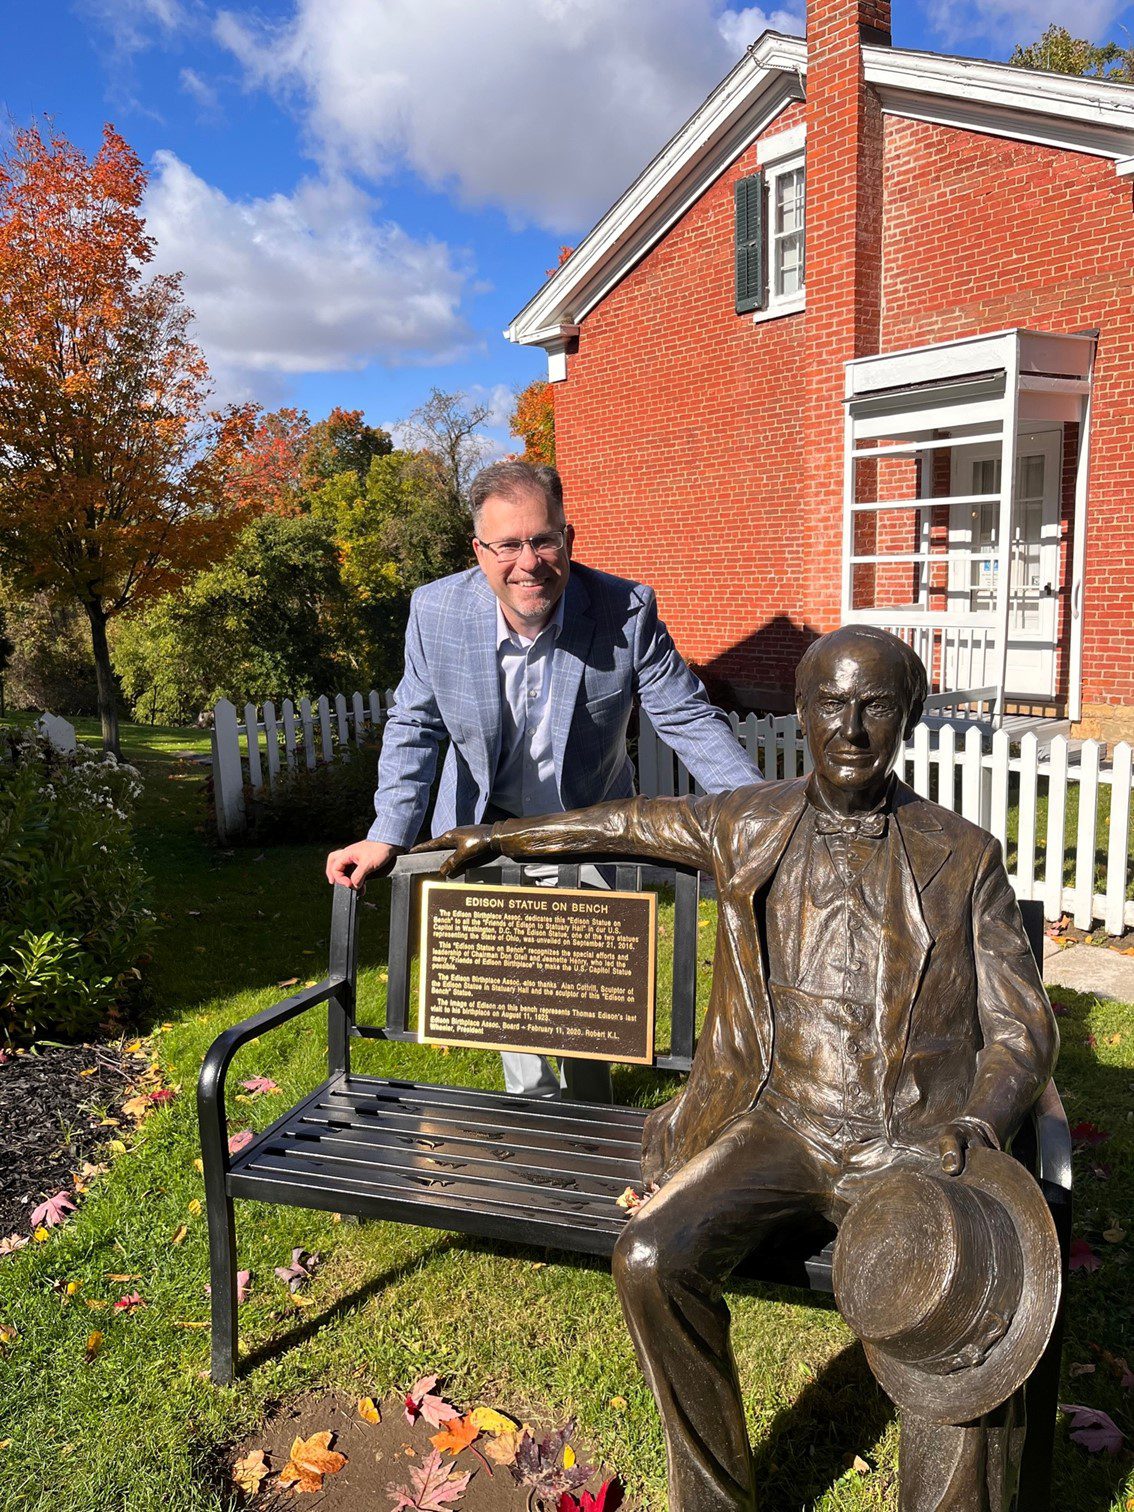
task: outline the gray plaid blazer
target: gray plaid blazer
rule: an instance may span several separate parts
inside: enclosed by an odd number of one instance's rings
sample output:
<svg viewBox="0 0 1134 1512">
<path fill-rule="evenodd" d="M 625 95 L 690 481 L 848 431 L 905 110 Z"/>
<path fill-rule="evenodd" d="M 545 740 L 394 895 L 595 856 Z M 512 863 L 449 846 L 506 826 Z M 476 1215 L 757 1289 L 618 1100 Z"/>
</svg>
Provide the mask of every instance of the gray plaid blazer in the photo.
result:
<svg viewBox="0 0 1134 1512">
<path fill-rule="evenodd" d="M 553 653 L 551 695 L 554 763 L 562 809 L 633 795 L 633 773 L 626 746 L 626 729 L 636 697 L 662 738 L 674 749 L 706 792 L 726 791 L 760 780 L 761 776 L 731 732 L 728 722 L 682 659 L 658 614 L 653 589 L 573 563 L 565 594 L 563 625 Z M 432 822 L 434 836 L 458 824 L 479 823 L 489 801 L 501 747 L 501 701 L 496 644 L 496 599 L 479 568 L 474 568 L 422 587 L 413 594 L 405 642 L 405 670 L 384 730 L 371 839 L 407 847 L 417 838 L 427 807 L 439 750 L 449 740 Z"/>
</svg>

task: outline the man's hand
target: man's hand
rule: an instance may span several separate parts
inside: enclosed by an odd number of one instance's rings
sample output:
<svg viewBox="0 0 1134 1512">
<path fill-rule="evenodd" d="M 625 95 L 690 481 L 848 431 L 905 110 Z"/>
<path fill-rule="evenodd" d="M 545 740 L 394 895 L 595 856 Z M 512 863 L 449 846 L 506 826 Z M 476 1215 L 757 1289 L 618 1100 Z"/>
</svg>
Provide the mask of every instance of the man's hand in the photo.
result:
<svg viewBox="0 0 1134 1512">
<path fill-rule="evenodd" d="M 453 854 L 442 863 L 439 869 L 440 875 L 447 878 L 455 876 L 477 864 L 496 857 L 500 852 L 492 838 L 492 825 L 474 825 L 455 828 L 433 839 L 420 843 L 413 848 L 413 853 L 452 849 Z"/>
<path fill-rule="evenodd" d="M 364 891 L 367 878 L 380 876 L 390 869 L 397 857 L 403 853 L 404 848 L 383 842 L 361 841 L 329 853 L 326 865 L 326 878 L 331 883 L 346 886 L 360 893 Z"/>
</svg>

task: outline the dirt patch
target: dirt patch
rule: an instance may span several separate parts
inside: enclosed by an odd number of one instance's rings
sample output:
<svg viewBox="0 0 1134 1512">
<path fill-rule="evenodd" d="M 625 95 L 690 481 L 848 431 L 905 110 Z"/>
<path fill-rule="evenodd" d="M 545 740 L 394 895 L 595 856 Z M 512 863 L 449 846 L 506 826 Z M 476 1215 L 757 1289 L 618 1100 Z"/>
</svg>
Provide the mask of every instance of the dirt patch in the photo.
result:
<svg viewBox="0 0 1134 1512">
<path fill-rule="evenodd" d="M 101 1124 L 102 1110 L 120 1106 L 130 1081 L 146 1062 L 124 1052 L 119 1043 L 41 1047 L 37 1052 L 5 1052 L 0 1068 L 0 1148 L 5 1152 L 0 1167 L 0 1237 L 16 1232 L 27 1233 L 29 1212 L 47 1197 L 72 1186 L 74 1174 L 116 1131 Z"/>
<path fill-rule="evenodd" d="M 386 1512 L 394 1503 L 386 1488 L 392 1484 L 410 1489 L 410 1469 L 420 1467 L 433 1448 L 429 1437 L 439 1431 L 420 1418 L 412 1427 L 406 1422 L 401 1398 L 392 1395 L 380 1403 L 381 1423 L 371 1425 L 358 1415 L 356 1402 L 332 1396 L 312 1397 L 285 1407 L 220 1460 L 226 1491 L 232 1492 L 231 1471 L 234 1464 L 252 1450 L 264 1450 L 271 1472 L 256 1496 L 238 1498 L 238 1504 L 260 1512 L 280 1512 L 284 1509 L 324 1509 L 328 1512 Z M 472 1474 L 467 1489 L 456 1505 L 460 1512 L 529 1512 L 528 1488 L 518 1485 L 507 1467 L 484 1462 L 474 1451 L 484 1440 L 455 1456 L 443 1455 L 445 1467 L 459 1475 Z M 280 1486 L 276 1478 L 288 1461 L 293 1440 L 328 1430 L 334 1434 L 330 1447 L 348 1458 L 341 1470 L 326 1477 L 319 1493 L 300 1492 Z M 605 1477 L 597 1472 L 585 1487 L 594 1493 Z M 580 1461 L 591 1461 L 582 1445 L 574 1444 Z M 622 1502 L 623 1512 L 633 1512 L 633 1503 Z M 547 1432 L 547 1424 L 535 1424 L 537 1433 Z"/>
</svg>

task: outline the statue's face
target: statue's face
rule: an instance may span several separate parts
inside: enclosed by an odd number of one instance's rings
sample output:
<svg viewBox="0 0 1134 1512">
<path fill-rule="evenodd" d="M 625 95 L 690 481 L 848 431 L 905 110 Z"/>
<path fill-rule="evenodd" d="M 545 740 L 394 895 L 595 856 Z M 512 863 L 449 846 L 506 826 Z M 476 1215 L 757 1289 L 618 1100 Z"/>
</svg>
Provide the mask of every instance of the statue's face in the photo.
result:
<svg viewBox="0 0 1134 1512">
<path fill-rule="evenodd" d="M 834 637 L 816 665 L 809 689 L 797 710 L 812 756 L 816 776 L 832 800 L 850 800 L 857 807 L 866 807 L 880 798 L 906 735 L 909 712 L 903 684 L 901 663 L 887 647 L 849 632 Z"/>
</svg>

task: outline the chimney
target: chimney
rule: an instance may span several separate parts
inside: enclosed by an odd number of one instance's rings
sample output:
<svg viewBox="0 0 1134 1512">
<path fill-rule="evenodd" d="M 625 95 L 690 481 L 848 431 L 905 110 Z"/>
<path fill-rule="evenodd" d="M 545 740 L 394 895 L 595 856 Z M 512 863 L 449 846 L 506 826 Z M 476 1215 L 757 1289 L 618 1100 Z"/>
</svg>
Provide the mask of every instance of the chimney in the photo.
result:
<svg viewBox="0 0 1134 1512">
<path fill-rule="evenodd" d="M 890 45 L 891 0 L 808 0 L 807 10 L 806 149 L 806 382 L 804 560 L 809 566 L 802 607 L 805 622 L 821 632 L 838 624 L 842 538 L 843 449 L 843 404 L 846 361 L 880 350 L 883 122 L 879 100 L 864 78 L 862 46 Z"/>
</svg>

